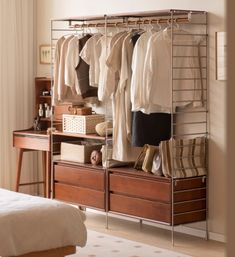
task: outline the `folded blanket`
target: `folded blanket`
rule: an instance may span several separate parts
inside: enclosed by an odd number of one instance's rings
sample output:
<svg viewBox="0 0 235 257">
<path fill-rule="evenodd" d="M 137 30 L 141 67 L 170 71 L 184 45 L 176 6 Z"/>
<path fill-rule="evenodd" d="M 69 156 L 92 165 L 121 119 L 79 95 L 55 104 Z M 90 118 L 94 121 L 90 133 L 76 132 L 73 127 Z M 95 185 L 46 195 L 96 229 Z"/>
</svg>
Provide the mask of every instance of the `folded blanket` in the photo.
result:
<svg viewBox="0 0 235 257">
<path fill-rule="evenodd" d="M 162 162 L 162 171 L 165 177 L 170 177 L 183 178 L 188 177 L 201 176 L 206 174 L 206 167 L 205 169 L 206 163 L 206 137 L 198 137 L 191 139 L 172 139 L 165 141 L 160 142 L 160 151 Z"/>
</svg>

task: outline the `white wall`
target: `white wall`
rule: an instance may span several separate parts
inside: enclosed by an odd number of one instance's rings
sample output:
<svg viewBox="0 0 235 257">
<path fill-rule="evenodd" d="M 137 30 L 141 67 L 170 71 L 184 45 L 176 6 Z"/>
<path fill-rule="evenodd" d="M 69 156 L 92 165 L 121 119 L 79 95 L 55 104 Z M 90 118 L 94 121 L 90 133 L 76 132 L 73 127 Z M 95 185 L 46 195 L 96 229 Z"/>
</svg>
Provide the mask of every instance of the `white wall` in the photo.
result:
<svg viewBox="0 0 235 257">
<path fill-rule="evenodd" d="M 225 140 L 225 133 L 226 129 L 225 122 L 225 83 L 220 81 L 215 81 L 215 31 L 225 31 L 225 13 L 224 0 L 173 0 L 150 0 L 146 1 L 142 0 L 122 0 L 118 1 L 104 0 L 95 1 L 89 0 L 85 2 L 81 0 L 37 0 L 37 45 L 50 43 L 50 19 L 55 18 L 62 18 L 83 15 L 93 15 L 109 13 L 127 12 L 170 9 L 181 9 L 204 10 L 209 12 L 209 40 L 210 44 L 209 51 L 209 77 L 210 87 L 209 91 L 210 105 L 210 142 L 209 149 L 210 153 L 209 160 L 210 171 L 209 190 L 209 231 L 223 235 L 225 234 L 225 208 L 226 210 L 225 201 L 226 197 L 225 192 L 226 187 L 225 152 L 226 145 Z M 38 76 L 50 75 L 50 66 L 40 65 L 38 61 L 37 72 Z"/>
</svg>

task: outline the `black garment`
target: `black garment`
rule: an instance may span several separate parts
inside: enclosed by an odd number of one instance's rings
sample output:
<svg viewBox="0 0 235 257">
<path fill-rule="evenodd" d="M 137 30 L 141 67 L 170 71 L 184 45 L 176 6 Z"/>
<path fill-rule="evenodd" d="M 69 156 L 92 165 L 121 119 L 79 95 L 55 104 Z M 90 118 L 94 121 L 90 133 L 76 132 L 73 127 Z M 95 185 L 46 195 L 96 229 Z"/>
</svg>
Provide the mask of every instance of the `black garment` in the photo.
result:
<svg viewBox="0 0 235 257">
<path fill-rule="evenodd" d="M 84 98 L 89 97 L 96 97 L 98 89 L 95 87 L 90 86 L 89 81 L 89 65 L 81 58 L 79 58 L 79 62 L 76 68 L 75 67 L 76 71 L 78 80 L 78 82 L 82 97 Z M 92 35 L 85 35 L 83 38 L 79 39 L 79 54 L 87 41 L 91 36 Z"/>
<path fill-rule="evenodd" d="M 145 144 L 155 145 L 159 145 L 160 141 L 166 140 L 170 139 L 171 135 L 171 114 L 163 113 L 157 113 L 145 114 L 140 111 L 136 112 L 131 113 L 133 117 L 132 130 L 132 145 L 136 147 L 141 147 Z"/>
</svg>

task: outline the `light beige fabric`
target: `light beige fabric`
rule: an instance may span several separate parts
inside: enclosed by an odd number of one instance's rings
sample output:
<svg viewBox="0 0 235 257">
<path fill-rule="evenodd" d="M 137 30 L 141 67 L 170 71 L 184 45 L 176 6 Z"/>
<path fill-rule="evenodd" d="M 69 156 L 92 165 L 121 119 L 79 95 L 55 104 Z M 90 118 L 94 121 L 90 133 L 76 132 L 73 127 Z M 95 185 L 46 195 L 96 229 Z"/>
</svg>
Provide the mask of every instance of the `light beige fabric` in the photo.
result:
<svg viewBox="0 0 235 257">
<path fill-rule="evenodd" d="M 113 159 L 126 162 L 134 162 L 139 154 L 141 149 L 142 148 L 132 147 L 131 142 L 131 122 L 132 124 L 131 115 L 130 88 L 131 74 L 131 67 L 132 55 L 133 51 L 132 34 L 127 34 L 129 35 L 124 34 L 116 40 L 112 50 L 113 50 L 112 57 L 114 58 L 110 58 L 109 66 L 116 75 L 116 79 L 119 78 L 119 84 L 117 80 L 118 85 L 112 98 L 113 102 L 113 122 L 114 126 L 113 133 Z"/>
<path fill-rule="evenodd" d="M 101 53 L 101 47 L 99 43 L 96 47 L 96 45 L 101 36 L 101 34 L 96 34 L 87 40 L 87 41 L 80 54 L 80 57 L 90 66 L 89 69 L 89 80 L 90 86 L 94 87 L 98 87 L 100 70 L 99 61 L 99 57 Z"/>
<path fill-rule="evenodd" d="M 206 157 L 205 153 L 206 145 L 206 137 L 199 137 L 191 139 L 173 139 L 160 142 L 160 151 L 162 162 L 162 169 L 164 176 L 168 177 L 172 177 L 180 178 L 198 176 L 206 175 Z"/>
<path fill-rule="evenodd" d="M 0 3 L 0 88 L 0 114 L 1 112 L 0 124 L 0 187 L 11 188 L 13 189 L 15 182 L 17 153 L 19 152 L 12 147 L 12 131 L 14 130 L 27 128 L 32 126 L 34 115 L 34 86 L 35 66 L 37 58 L 35 48 L 34 35 L 35 31 L 34 24 L 34 8 L 35 1 L 29 0 L 1 0 Z M 37 155 L 34 153 L 28 153 L 24 156 L 22 177 L 22 181 L 33 181 L 37 180 Z M 36 193 L 32 187 L 23 187 L 20 189 L 29 192 Z"/>
<path fill-rule="evenodd" d="M 42 198 L 0 189 L 0 252 L 0 256 L 10 256 L 21 255 L 27 253 L 57 248 L 70 245 L 75 245 L 84 246 L 86 243 L 86 229 L 84 223 L 85 216 L 78 208 L 53 200 Z"/>
</svg>

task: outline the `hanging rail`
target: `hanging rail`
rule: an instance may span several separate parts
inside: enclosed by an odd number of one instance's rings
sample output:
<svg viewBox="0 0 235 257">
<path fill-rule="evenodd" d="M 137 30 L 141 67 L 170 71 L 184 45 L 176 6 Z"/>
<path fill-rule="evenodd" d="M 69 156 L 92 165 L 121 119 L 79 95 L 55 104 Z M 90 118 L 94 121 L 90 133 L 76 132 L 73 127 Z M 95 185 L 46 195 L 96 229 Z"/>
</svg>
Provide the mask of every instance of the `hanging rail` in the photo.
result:
<svg viewBox="0 0 235 257">
<path fill-rule="evenodd" d="M 133 21 L 113 22 L 109 22 L 105 23 L 104 22 L 92 23 L 88 23 L 76 24 L 70 25 L 70 28 L 82 28 L 101 27 L 106 27 L 104 26 L 111 27 L 126 27 L 136 25 L 134 26 L 140 25 L 144 25 L 163 24 L 171 24 L 171 20 L 174 23 L 189 23 L 190 21 L 190 19 L 188 18 L 184 18 L 180 17 L 172 20 L 171 18 L 150 19 L 146 19 Z"/>
</svg>

